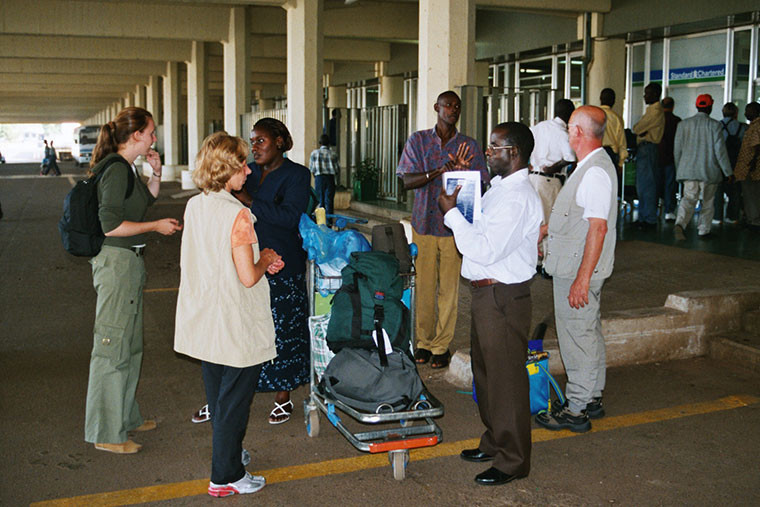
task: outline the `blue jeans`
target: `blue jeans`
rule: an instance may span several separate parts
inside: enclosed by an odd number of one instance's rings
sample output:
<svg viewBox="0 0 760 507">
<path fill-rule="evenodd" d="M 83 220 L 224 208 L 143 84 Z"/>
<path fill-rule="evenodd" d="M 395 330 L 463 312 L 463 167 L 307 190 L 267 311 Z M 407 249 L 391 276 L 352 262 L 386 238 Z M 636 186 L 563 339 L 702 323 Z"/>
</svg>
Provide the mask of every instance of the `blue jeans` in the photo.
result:
<svg viewBox="0 0 760 507">
<path fill-rule="evenodd" d="M 213 431 L 212 442 L 212 458 L 211 481 L 216 484 L 225 484 L 237 481 L 245 475 L 245 470 L 241 462 L 242 442 L 246 432 L 251 405 L 261 369 L 261 364 L 245 368 L 238 368 L 202 361 L 202 372 Z"/>
<path fill-rule="evenodd" d="M 325 208 L 327 214 L 333 214 L 333 206 L 335 191 L 335 175 L 317 175 L 315 178 L 315 189 L 321 206 Z"/>
<path fill-rule="evenodd" d="M 675 213 L 677 204 L 676 199 L 676 193 L 677 185 L 675 177 L 675 166 L 673 163 L 666 165 L 661 169 L 664 176 L 664 189 L 663 193 L 664 207 L 666 213 Z"/>
<path fill-rule="evenodd" d="M 638 145 L 636 160 L 636 189 L 639 201 L 638 221 L 654 224 L 657 220 L 657 194 L 656 173 L 657 167 L 658 149 L 658 145 L 648 142 L 643 142 Z"/>
</svg>

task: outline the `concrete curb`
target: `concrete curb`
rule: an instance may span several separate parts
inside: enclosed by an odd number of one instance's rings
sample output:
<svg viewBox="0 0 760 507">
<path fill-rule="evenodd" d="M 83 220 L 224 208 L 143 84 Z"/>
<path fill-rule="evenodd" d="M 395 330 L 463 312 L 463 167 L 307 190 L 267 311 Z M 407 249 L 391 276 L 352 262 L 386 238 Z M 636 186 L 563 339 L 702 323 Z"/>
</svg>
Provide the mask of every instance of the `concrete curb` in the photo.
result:
<svg viewBox="0 0 760 507">
<path fill-rule="evenodd" d="M 760 287 L 752 286 L 729 289 L 712 289 L 671 294 L 663 307 L 610 312 L 602 318 L 602 331 L 605 338 L 607 362 L 609 367 L 681 359 L 709 354 L 739 362 L 751 368 L 760 368 L 760 349 L 723 339 L 714 340 L 715 335 L 739 331 L 743 324 L 754 329 L 760 318 Z M 472 380 L 469 349 L 461 349 L 455 353 L 445 379 L 459 387 L 471 386 Z M 556 341 L 545 341 L 544 348 L 550 354 L 549 369 L 552 374 L 565 373 Z"/>
</svg>

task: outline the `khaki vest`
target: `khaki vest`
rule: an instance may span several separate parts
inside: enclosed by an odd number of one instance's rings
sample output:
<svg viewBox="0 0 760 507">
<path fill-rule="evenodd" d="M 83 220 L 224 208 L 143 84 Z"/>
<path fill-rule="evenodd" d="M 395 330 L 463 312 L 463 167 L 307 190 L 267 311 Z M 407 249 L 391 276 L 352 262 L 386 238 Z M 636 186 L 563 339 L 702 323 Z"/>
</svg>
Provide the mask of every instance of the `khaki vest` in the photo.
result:
<svg viewBox="0 0 760 507">
<path fill-rule="evenodd" d="M 549 221 L 547 254 L 544 267 L 548 273 L 559 278 L 575 279 L 583 257 L 589 223 L 583 219 L 584 209 L 576 204 L 576 193 L 586 171 L 592 167 L 600 167 L 607 173 L 612 183 L 613 191 L 610 196 L 610 210 L 607 219 L 607 234 L 605 235 L 602 252 L 590 280 L 603 280 L 610 276 L 613 269 L 616 238 L 617 200 L 617 173 L 608 155 L 603 149 L 599 149 L 575 171 L 562 188 L 555 201 Z"/>
<path fill-rule="evenodd" d="M 176 314 L 174 351 L 208 362 L 240 368 L 263 363 L 276 357 L 275 336 L 268 282 L 264 275 L 252 288 L 246 288 L 240 281 L 232 259 L 231 234 L 234 221 L 240 210 L 247 209 L 229 193 L 223 191 L 197 195 L 189 200 L 185 211 L 180 263 L 181 275 Z M 252 247 L 255 262 L 259 260 L 259 248 L 256 242 Z"/>
</svg>

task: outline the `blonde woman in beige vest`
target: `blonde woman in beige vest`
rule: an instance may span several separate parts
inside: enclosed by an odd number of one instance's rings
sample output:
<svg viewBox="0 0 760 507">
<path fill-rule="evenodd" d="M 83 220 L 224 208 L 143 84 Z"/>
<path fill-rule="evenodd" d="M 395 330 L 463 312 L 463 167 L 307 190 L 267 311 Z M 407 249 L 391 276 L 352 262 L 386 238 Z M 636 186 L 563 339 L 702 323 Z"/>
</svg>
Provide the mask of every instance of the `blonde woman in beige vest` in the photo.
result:
<svg viewBox="0 0 760 507">
<path fill-rule="evenodd" d="M 256 492 L 265 486 L 265 478 L 248 474 L 241 461 L 242 441 L 246 432 L 250 407 L 263 363 L 276 358 L 275 333 L 270 304 L 269 286 L 264 274 L 278 272 L 284 265 L 279 255 L 271 249 L 260 250 L 254 228 L 255 216 L 230 193 L 241 188 L 251 170 L 246 166 L 247 145 L 242 139 L 218 132 L 205 139 L 196 159 L 193 181 L 203 192 L 188 201 L 184 217 L 185 229 L 182 240 L 180 265 L 181 275 L 177 306 L 174 347 L 177 352 L 201 360 L 206 395 L 210 407 L 213 436 L 211 480 L 208 490 L 209 494 L 217 497 Z"/>
</svg>

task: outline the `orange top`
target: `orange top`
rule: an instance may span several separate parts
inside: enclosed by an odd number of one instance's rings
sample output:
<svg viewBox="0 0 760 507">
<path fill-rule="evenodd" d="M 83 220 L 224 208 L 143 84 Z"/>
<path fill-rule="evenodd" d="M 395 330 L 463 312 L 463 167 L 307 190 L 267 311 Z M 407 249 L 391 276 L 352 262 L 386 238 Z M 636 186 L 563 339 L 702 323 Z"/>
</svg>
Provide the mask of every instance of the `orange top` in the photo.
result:
<svg viewBox="0 0 760 507">
<path fill-rule="evenodd" d="M 238 246 L 258 243 L 250 213 L 251 212 L 245 208 L 240 210 L 235 219 L 233 224 L 231 236 L 231 245 L 233 249 Z"/>
</svg>

